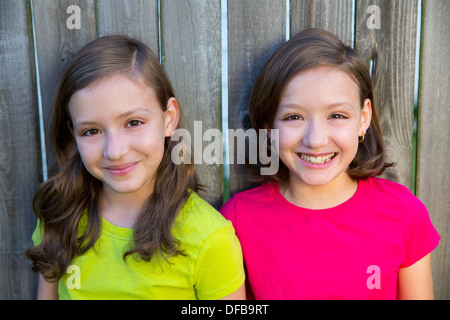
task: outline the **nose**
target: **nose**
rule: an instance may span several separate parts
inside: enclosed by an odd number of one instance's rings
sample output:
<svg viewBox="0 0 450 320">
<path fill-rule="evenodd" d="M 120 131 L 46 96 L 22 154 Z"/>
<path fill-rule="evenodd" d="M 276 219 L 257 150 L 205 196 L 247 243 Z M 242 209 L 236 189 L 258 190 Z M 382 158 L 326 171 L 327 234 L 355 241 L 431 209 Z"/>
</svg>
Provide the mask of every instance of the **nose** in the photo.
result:
<svg viewBox="0 0 450 320">
<path fill-rule="evenodd" d="M 318 149 L 324 146 L 328 143 L 328 133 L 325 126 L 318 121 L 310 120 L 306 126 L 303 138 L 303 144 L 308 147 L 312 149 Z"/>
<path fill-rule="evenodd" d="M 110 132 L 105 135 L 105 142 L 104 149 L 103 153 L 105 158 L 112 161 L 119 160 L 123 158 L 127 154 L 129 150 L 129 146 L 127 141 L 125 137 L 118 132 Z"/>
</svg>

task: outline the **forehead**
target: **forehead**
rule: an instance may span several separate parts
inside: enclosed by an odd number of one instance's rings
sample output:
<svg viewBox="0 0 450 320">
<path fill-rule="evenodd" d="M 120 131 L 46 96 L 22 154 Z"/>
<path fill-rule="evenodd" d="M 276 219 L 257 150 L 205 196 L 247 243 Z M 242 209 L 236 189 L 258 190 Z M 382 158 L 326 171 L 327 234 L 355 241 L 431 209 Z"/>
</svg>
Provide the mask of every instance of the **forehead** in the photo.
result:
<svg viewBox="0 0 450 320">
<path fill-rule="evenodd" d="M 320 106 L 325 106 L 342 103 L 359 106 L 360 102 L 359 95 L 359 88 L 355 81 L 345 72 L 335 68 L 327 67 L 318 67 L 302 72 L 291 78 L 281 94 L 278 109 L 290 105 L 300 105 L 305 107 Z"/>
<path fill-rule="evenodd" d="M 161 108 L 153 89 L 127 77 L 119 74 L 107 77 L 98 81 L 91 85 L 74 93 L 69 103 L 69 110 L 71 119 L 89 116 L 100 116 L 105 118 L 116 113 L 131 112 L 135 109 L 144 109 L 142 108 L 152 109 L 156 107 Z"/>
<path fill-rule="evenodd" d="M 299 73 L 289 80 L 286 85 L 281 96 L 282 98 L 287 92 L 292 94 L 291 90 L 298 90 L 315 88 L 330 89 L 323 93 L 326 93 L 333 89 L 348 89 L 346 90 L 340 90 L 343 94 L 350 93 L 358 93 L 359 89 L 357 83 L 345 72 L 337 68 L 328 67 L 324 66 L 310 69 Z M 308 93 L 306 90 L 304 94 Z"/>
<path fill-rule="evenodd" d="M 116 89 L 121 92 L 144 90 L 150 89 L 152 92 L 152 87 L 146 86 L 141 78 L 136 79 L 130 75 L 119 73 L 114 73 L 114 74 L 103 77 L 97 80 L 85 87 L 75 92 L 71 97 L 83 95 L 87 97 L 92 96 L 104 94 L 106 95 L 114 93 L 111 89 Z"/>
</svg>

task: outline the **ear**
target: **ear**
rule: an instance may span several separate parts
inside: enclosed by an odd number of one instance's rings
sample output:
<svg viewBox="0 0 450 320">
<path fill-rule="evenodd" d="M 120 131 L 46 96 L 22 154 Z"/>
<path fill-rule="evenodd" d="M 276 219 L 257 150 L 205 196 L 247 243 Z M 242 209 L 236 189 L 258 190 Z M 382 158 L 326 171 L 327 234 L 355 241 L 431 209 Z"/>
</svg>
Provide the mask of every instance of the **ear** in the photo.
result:
<svg viewBox="0 0 450 320">
<path fill-rule="evenodd" d="M 371 123 L 372 113 L 372 108 L 371 101 L 370 99 L 366 99 L 365 98 L 363 107 L 361 110 L 361 115 L 359 131 L 359 135 L 361 136 L 365 134 Z"/>
<path fill-rule="evenodd" d="M 168 100 L 167 104 L 167 108 L 165 112 L 164 111 L 165 131 L 165 136 L 168 137 L 172 136 L 173 132 L 177 128 L 179 120 L 180 112 L 179 106 L 177 100 L 173 97 L 172 97 Z"/>
</svg>

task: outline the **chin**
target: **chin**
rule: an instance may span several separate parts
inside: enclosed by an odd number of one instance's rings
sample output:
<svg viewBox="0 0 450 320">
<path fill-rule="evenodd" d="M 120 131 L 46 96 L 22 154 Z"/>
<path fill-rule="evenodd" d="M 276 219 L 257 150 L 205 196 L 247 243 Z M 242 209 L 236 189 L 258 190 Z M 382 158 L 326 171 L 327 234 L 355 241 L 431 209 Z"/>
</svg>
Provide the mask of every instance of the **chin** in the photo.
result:
<svg viewBox="0 0 450 320">
<path fill-rule="evenodd" d="M 321 175 L 314 176 L 310 176 L 298 175 L 294 178 L 297 179 L 301 184 L 306 185 L 312 187 L 321 187 L 329 185 L 331 182 L 335 180 L 335 177 L 330 178 L 330 176 L 329 175 L 325 176 L 319 176 Z"/>
</svg>

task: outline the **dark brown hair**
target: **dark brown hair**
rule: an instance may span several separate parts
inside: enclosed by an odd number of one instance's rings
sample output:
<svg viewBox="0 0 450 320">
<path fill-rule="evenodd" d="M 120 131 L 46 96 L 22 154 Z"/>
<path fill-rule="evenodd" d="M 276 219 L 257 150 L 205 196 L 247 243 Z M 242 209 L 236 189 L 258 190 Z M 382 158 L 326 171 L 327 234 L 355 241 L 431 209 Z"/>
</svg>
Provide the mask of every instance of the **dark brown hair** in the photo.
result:
<svg viewBox="0 0 450 320">
<path fill-rule="evenodd" d="M 68 107 L 71 98 L 74 93 L 89 86 L 106 77 L 116 74 L 122 74 L 153 89 L 163 111 L 167 109 L 167 103 L 170 98 L 175 96 L 169 80 L 156 57 L 146 45 L 139 41 L 122 36 L 113 35 L 99 38 L 89 43 L 79 50 L 69 62 L 61 78 L 55 97 L 51 133 L 52 142 L 57 156 L 59 172 L 40 186 L 34 197 L 33 208 L 43 227 L 44 235 L 40 244 L 27 250 L 27 256 L 33 261 L 32 270 L 41 273 L 45 279 L 52 281 L 60 279 L 73 258 L 84 253 L 94 245 L 99 236 L 101 228 L 101 216 L 98 209 L 98 199 L 102 184 L 85 169 L 70 129 L 72 122 Z M 176 166 L 171 160 L 171 152 L 177 142 L 167 137 L 165 141 L 165 152 L 156 173 L 154 190 L 142 208 L 135 224 L 133 242 L 123 258 L 131 255 L 148 262 L 157 253 L 162 253 L 164 258 L 179 254 L 179 242 L 171 235 L 171 227 L 179 211 L 189 196 L 189 190 L 197 191 L 198 184 L 193 165 L 182 163 Z M 88 222 L 84 234 L 78 234 L 80 220 L 85 213 Z"/>
<path fill-rule="evenodd" d="M 372 104 L 372 117 L 370 126 L 366 132 L 364 142 L 360 143 L 356 154 L 347 171 L 350 176 L 355 179 L 366 179 L 371 176 L 381 175 L 387 167 L 392 166 L 385 161 L 385 148 L 378 118 L 375 96 L 369 71 L 361 56 L 352 48 L 342 43 L 339 38 L 326 30 L 311 28 L 298 33 L 285 43 L 273 54 L 264 67 L 255 82 L 249 102 L 249 114 L 254 129 L 268 129 L 273 128 L 273 124 L 283 92 L 291 79 L 300 73 L 310 69 L 325 66 L 336 68 L 344 72 L 352 78 L 358 86 L 362 109 L 365 99 L 370 99 Z M 288 178 L 288 169 L 280 160 L 280 168 L 274 176 L 261 176 L 258 180 L 284 180 Z M 259 172 L 259 168 L 253 167 L 250 173 Z"/>
</svg>

